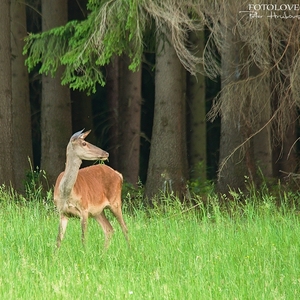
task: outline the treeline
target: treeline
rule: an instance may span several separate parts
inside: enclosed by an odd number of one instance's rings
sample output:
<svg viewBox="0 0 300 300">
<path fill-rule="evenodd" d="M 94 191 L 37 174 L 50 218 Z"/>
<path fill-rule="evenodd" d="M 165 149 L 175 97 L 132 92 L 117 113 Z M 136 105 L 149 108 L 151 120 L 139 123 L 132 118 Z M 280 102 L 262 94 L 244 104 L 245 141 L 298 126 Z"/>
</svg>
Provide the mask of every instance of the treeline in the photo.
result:
<svg viewBox="0 0 300 300">
<path fill-rule="evenodd" d="M 272 19 L 267 16 L 270 12 L 257 7 L 255 18 L 246 1 L 225 3 L 221 0 L 210 3 L 203 1 L 157 0 L 101 1 L 31 0 L 25 4 L 15 0 L 2 2 L 0 6 L 7 17 L 1 18 L 1 49 L 0 92 L 2 104 L 0 123 L 3 130 L 3 146 L 0 157 L 0 183 L 10 184 L 18 190 L 22 190 L 26 172 L 29 168 L 28 157 L 41 169 L 46 171 L 50 187 L 64 167 L 66 145 L 72 133 L 83 128 L 94 130 L 90 140 L 110 153 L 110 165 L 122 173 L 127 182 L 136 187 L 140 177 L 145 185 L 145 195 L 150 199 L 160 191 L 173 192 L 180 197 L 187 197 L 188 181 L 198 182 L 199 186 L 208 179 L 216 179 L 218 191 L 225 193 L 230 189 L 245 189 L 245 182 L 257 185 L 264 179 L 278 179 L 287 173 L 296 172 L 298 163 L 297 146 L 299 78 L 298 18 Z M 298 11 L 288 11 L 292 15 Z"/>
</svg>

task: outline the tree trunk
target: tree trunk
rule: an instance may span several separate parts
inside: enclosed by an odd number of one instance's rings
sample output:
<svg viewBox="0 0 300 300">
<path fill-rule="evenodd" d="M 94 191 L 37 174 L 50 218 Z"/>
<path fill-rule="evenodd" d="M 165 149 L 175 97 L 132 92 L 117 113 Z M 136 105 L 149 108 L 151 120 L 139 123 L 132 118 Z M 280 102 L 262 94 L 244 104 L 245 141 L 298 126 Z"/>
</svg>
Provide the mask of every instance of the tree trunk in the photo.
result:
<svg viewBox="0 0 300 300">
<path fill-rule="evenodd" d="M 120 86 L 119 81 L 119 57 L 115 56 L 107 67 L 106 76 L 106 96 L 108 104 L 108 115 L 109 113 L 108 120 L 109 125 L 108 136 L 108 151 L 110 155 L 109 158 L 109 164 L 113 169 L 119 170 L 118 160 L 119 138 L 119 128 L 118 124 L 119 118 L 119 113 L 124 114 L 119 111 L 119 99 L 120 95 L 119 90 Z M 124 77 L 123 80 L 127 80 Z"/>
<path fill-rule="evenodd" d="M 298 116 L 297 115 L 296 108 L 295 106 L 290 109 L 290 119 L 291 121 L 288 127 L 286 129 L 282 141 L 276 143 L 273 148 L 273 156 L 274 176 L 281 179 L 286 178 L 288 173 L 293 173 L 297 172 L 297 168 L 299 168 L 297 161 L 297 151 L 295 142 L 297 139 L 297 133 L 296 128 Z"/>
<path fill-rule="evenodd" d="M 234 189 L 244 187 L 245 175 L 248 175 L 246 166 L 248 157 L 248 165 L 252 165 L 252 157 L 251 148 L 247 144 L 244 152 L 240 150 L 235 151 L 236 147 L 240 146 L 243 142 L 246 136 L 244 124 L 237 119 L 240 112 L 236 109 L 233 101 L 235 97 L 230 98 L 234 91 L 233 89 L 226 93 L 226 88 L 237 81 L 238 81 L 239 71 L 239 64 L 240 52 L 242 48 L 236 36 L 234 36 L 231 30 L 232 27 L 224 28 L 224 43 L 226 46 L 221 54 L 222 58 L 222 73 L 221 80 L 222 86 L 221 105 L 221 127 L 219 167 L 218 187 L 217 187 L 219 192 L 224 193 L 228 192 L 229 187 Z M 236 106 L 239 107 L 239 102 Z"/>
<path fill-rule="evenodd" d="M 72 128 L 74 133 L 82 129 L 91 130 L 93 131 L 89 135 L 89 141 L 93 144 L 97 144 L 97 139 L 95 134 L 94 125 L 94 120 L 92 104 L 92 97 L 86 94 L 86 92 L 77 90 L 70 90 L 70 96 L 72 105 Z M 68 0 L 68 20 L 84 20 L 87 15 L 87 10 L 86 6 L 87 4 L 87 0 L 79 0 L 75 1 L 71 0 Z M 81 167 L 85 167 L 90 165 L 94 162 L 88 161 L 83 161 Z"/>
<path fill-rule="evenodd" d="M 158 38 L 158 46 L 156 59 L 155 80 L 155 99 L 154 118 L 150 154 L 145 194 L 149 200 L 161 191 L 173 193 L 181 198 L 184 197 L 186 190 L 187 168 L 186 137 L 186 121 L 185 116 L 186 112 L 185 103 L 185 83 L 186 81 L 185 72 L 179 60 L 173 47 L 169 42 L 162 38 Z M 170 34 L 165 35 L 170 42 Z"/>
<path fill-rule="evenodd" d="M 289 124 L 285 129 L 283 134 L 279 137 L 279 133 L 275 141 L 273 147 L 273 160 L 274 176 L 281 179 L 287 177 L 287 173 L 293 173 L 297 172 L 298 165 L 297 160 L 297 147 L 295 143 L 297 139 L 297 122 L 298 118 L 297 109 L 294 103 L 289 109 Z M 279 102 L 284 100 L 277 99 L 278 95 L 275 89 L 274 90 L 273 106 L 274 111 L 279 108 Z M 285 96 L 291 98 L 290 100 L 292 101 L 292 96 L 290 92 Z M 276 120 L 277 122 L 280 120 Z"/>
<path fill-rule="evenodd" d="M 235 123 L 236 114 L 234 111 L 230 111 L 226 117 L 222 117 L 221 122 L 221 129 L 220 152 L 219 175 L 217 188 L 220 193 L 228 193 L 229 187 L 235 189 L 244 187 L 245 177 L 248 173 L 246 169 L 245 161 L 243 159 L 244 154 L 239 150 L 233 154 L 231 158 L 225 163 L 225 159 L 230 155 L 231 155 L 235 148 L 240 145 L 243 141 L 242 136 L 240 131 L 237 127 Z"/>
<path fill-rule="evenodd" d="M 27 69 L 25 66 L 25 58 L 22 54 L 22 50 L 24 45 L 24 39 L 27 33 L 26 28 L 26 15 L 25 4 L 15 0 L 11 0 L 11 30 L 12 36 L 11 40 L 12 62 L 12 94 L 13 132 L 13 164 L 15 180 L 15 187 L 19 192 L 24 191 L 24 183 L 26 171 L 30 169 L 29 159 L 33 163 L 31 128 L 31 117 L 29 93 L 29 82 Z"/>
<path fill-rule="evenodd" d="M 253 62 L 251 65 L 246 63 L 249 58 L 249 52 L 247 46 L 242 42 L 238 33 L 233 34 L 235 25 L 231 23 L 224 26 L 224 49 L 222 55 L 222 92 L 221 117 L 220 168 L 218 184 L 218 190 L 222 193 L 226 193 L 230 189 L 245 189 L 245 182 L 248 181 L 255 184 L 260 184 L 262 179 L 260 175 L 268 178 L 272 178 L 272 162 L 271 141 L 270 124 L 269 124 L 271 112 L 270 101 L 269 77 L 265 75 L 261 76 L 261 71 Z"/>
<path fill-rule="evenodd" d="M 259 97 L 255 97 L 255 104 L 249 107 L 249 111 L 253 111 L 251 115 L 255 116 L 255 125 L 250 121 L 252 123 L 251 134 L 255 134 L 250 144 L 253 148 L 254 173 L 251 179 L 258 185 L 265 179 L 271 179 L 273 175 L 271 132 L 271 124 L 270 120 L 271 116 L 271 103 L 270 80 L 269 75 L 263 75 L 265 80 L 259 80 L 259 86 L 253 87 L 253 89 L 259 90 Z M 251 78 L 253 82 L 253 78 L 258 78 L 262 76 L 261 70 L 253 63 L 245 79 Z"/>
<path fill-rule="evenodd" d="M 46 170 L 48 183 L 51 187 L 55 182 L 57 175 L 64 169 L 66 157 L 65 158 L 66 146 L 67 144 L 72 132 L 71 127 L 71 115 L 70 92 L 68 86 L 61 86 L 62 67 L 57 72 L 55 79 L 44 75 L 42 76 L 42 93 L 41 116 L 42 143 L 41 150 L 42 154 L 41 161 L 41 169 Z M 45 31 L 57 26 L 64 25 L 67 21 L 67 0 L 53 0 L 55 1 L 42 0 L 42 30 Z"/>
<path fill-rule="evenodd" d="M 297 139 L 297 132 L 296 127 L 298 118 L 297 111 L 295 106 L 294 106 L 290 108 L 290 123 L 285 132 L 282 143 L 282 155 L 279 160 L 278 177 L 281 178 L 286 176 L 286 173 L 294 173 L 297 171 L 298 163 L 296 147 L 295 142 Z M 283 173 L 279 171 L 283 171 L 285 173 Z"/>
<path fill-rule="evenodd" d="M 188 153 L 191 179 L 203 182 L 206 180 L 206 116 L 205 81 L 205 77 L 201 74 L 198 73 L 195 77 L 188 73 L 188 87 L 187 89 L 188 101 Z M 196 33 L 191 33 L 190 37 L 190 41 L 193 47 L 197 47 L 198 54 L 199 56 L 203 54 L 204 42 L 204 31 Z"/>
<path fill-rule="evenodd" d="M 11 44 L 10 21 L 10 1 L 1 1 L 0 4 L 1 15 L 0 22 L 0 67 L 0 97 L 1 105 L 0 116 L 1 140 L 0 163 L 0 185 L 5 184 L 14 186 L 15 182 L 14 183 L 13 158 L 13 139 L 12 116 L 12 110 L 11 71 Z"/>
<path fill-rule="evenodd" d="M 133 72 L 128 69 L 130 62 L 130 58 L 124 55 L 121 59 L 121 81 L 119 109 L 119 142 L 120 148 L 118 152 L 118 165 L 119 171 L 123 174 L 125 181 L 135 186 L 137 186 L 139 171 L 140 145 L 141 101 L 141 70 Z"/>
<path fill-rule="evenodd" d="M 92 106 L 92 100 L 91 96 L 87 95 L 85 92 L 76 90 L 70 90 L 70 96 L 72 104 L 71 103 L 72 111 L 72 125 L 73 133 L 83 129 L 92 130 L 92 131 L 89 135 L 88 140 L 93 144 L 97 144 L 97 139 L 95 133 L 94 126 L 94 122 Z M 81 167 L 91 166 L 94 162 L 90 161 L 83 161 Z"/>
<path fill-rule="evenodd" d="M 273 100 L 272 98 L 273 113 L 280 109 L 280 114 L 277 113 L 277 117 L 275 119 L 275 128 L 281 127 L 280 133 L 278 129 L 275 138 L 274 137 L 275 142 L 273 146 L 273 157 L 274 175 L 279 178 L 288 178 L 286 173 L 295 173 L 299 167 L 297 155 L 297 148 L 296 144 L 297 136 L 297 123 L 299 118 L 294 93 L 292 93 L 290 76 L 287 76 L 286 71 L 293 67 L 296 53 L 297 53 L 295 45 L 286 44 L 285 53 L 281 61 L 281 69 L 284 71 L 279 75 L 277 70 L 275 69 L 271 72 L 272 82 L 273 83 L 272 90 Z M 281 83 L 279 89 L 278 85 L 278 81 Z"/>
<path fill-rule="evenodd" d="M 88 130 L 93 129 L 93 121 L 92 100 L 90 96 L 89 96 L 84 92 L 76 90 L 72 90 L 71 92 L 70 90 L 72 102 L 72 127 L 74 132 L 84 129 Z M 93 143 L 94 145 L 96 142 L 96 138 L 93 131 L 89 134 L 89 142 Z"/>
<path fill-rule="evenodd" d="M 257 101 L 256 105 L 260 106 L 260 110 L 256 112 L 256 116 L 257 120 L 256 127 L 257 130 L 264 128 L 254 136 L 253 139 L 254 157 L 256 165 L 258 175 L 256 181 L 259 185 L 262 179 L 271 179 L 273 176 L 272 151 L 271 125 L 270 121 L 271 115 L 271 102 L 270 100 L 271 96 L 269 82 L 262 82 L 262 90 L 261 97 L 256 100 Z M 265 178 L 261 178 L 262 175 Z"/>
</svg>

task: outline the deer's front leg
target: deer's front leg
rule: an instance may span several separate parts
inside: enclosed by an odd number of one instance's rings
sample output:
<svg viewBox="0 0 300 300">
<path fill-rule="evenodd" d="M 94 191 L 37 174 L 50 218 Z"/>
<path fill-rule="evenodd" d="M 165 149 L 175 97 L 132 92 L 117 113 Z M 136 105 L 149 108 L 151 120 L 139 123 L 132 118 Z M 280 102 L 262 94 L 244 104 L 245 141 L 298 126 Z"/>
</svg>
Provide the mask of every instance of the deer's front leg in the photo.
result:
<svg viewBox="0 0 300 300">
<path fill-rule="evenodd" d="M 88 220 L 88 213 L 86 211 L 82 211 L 81 216 L 81 221 L 82 237 L 82 243 L 84 247 L 85 244 L 85 238 L 87 226 Z"/>
<path fill-rule="evenodd" d="M 57 248 L 59 248 L 61 244 L 61 242 L 64 236 L 66 229 L 68 221 L 68 217 L 67 217 L 63 214 L 60 215 L 59 229 L 57 239 Z"/>
</svg>

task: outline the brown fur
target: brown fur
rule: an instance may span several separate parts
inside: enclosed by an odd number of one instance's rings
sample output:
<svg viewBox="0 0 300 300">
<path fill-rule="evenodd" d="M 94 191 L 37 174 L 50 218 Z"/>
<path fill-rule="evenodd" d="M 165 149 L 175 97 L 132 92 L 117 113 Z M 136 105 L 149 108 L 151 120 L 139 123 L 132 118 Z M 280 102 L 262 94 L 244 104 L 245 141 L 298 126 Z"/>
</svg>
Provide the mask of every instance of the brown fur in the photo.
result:
<svg viewBox="0 0 300 300">
<path fill-rule="evenodd" d="M 121 205 L 121 191 L 123 178 L 121 174 L 108 166 L 103 164 L 101 165 L 96 165 L 80 169 L 78 173 L 77 179 L 73 188 L 72 194 L 69 202 L 74 205 L 79 205 L 82 210 L 88 210 L 94 207 L 102 206 L 103 202 L 107 203 L 108 207 L 112 201 L 116 205 Z M 54 202 L 57 207 L 60 205 L 59 186 L 61 180 L 64 173 L 63 171 L 58 177 L 55 185 L 54 194 Z M 89 211 L 90 216 L 94 214 Z M 80 200 L 78 204 L 78 200 Z"/>
<path fill-rule="evenodd" d="M 58 177 L 55 185 L 54 194 L 54 202 L 56 206 L 61 214 L 61 223 L 65 222 L 68 223 L 66 218 L 74 216 L 80 217 L 83 223 L 82 236 L 83 242 L 87 216 L 95 218 L 101 226 L 104 232 L 106 241 L 105 245 L 107 246 L 111 235 L 113 231 L 112 226 L 106 218 L 103 212 L 104 208 L 109 208 L 116 217 L 121 226 L 123 233 L 128 241 L 126 226 L 122 216 L 121 205 L 121 193 L 123 178 L 121 174 L 108 166 L 103 164 L 80 169 L 75 183 L 70 196 L 68 200 L 61 199 L 60 194 L 59 185 L 64 174 L 63 171 Z M 66 225 L 64 226 L 61 224 L 57 241 L 57 246 L 59 247 L 64 234 Z"/>
</svg>

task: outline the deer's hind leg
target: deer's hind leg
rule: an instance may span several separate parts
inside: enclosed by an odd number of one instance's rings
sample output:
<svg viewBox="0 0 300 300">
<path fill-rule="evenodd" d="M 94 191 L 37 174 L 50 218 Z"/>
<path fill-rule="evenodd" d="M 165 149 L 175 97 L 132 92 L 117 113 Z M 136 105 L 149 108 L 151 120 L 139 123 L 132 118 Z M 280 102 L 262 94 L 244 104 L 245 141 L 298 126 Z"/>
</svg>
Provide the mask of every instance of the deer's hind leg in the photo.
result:
<svg viewBox="0 0 300 300">
<path fill-rule="evenodd" d="M 110 240 L 112 236 L 114 231 L 112 226 L 106 217 L 104 213 L 104 211 L 102 211 L 100 215 L 94 216 L 95 220 L 98 222 L 102 229 L 104 233 L 105 237 L 105 242 L 104 247 L 107 248 L 108 248 L 110 241 Z"/>
<path fill-rule="evenodd" d="M 128 230 L 125 222 L 126 221 L 124 221 L 122 212 L 121 205 L 117 203 L 110 206 L 109 207 L 109 208 L 115 216 L 117 220 L 120 225 L 125 238 L 129 246 L 129 244 Z"/>
</svg>

